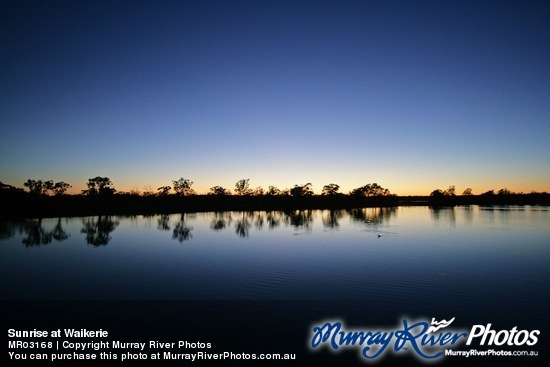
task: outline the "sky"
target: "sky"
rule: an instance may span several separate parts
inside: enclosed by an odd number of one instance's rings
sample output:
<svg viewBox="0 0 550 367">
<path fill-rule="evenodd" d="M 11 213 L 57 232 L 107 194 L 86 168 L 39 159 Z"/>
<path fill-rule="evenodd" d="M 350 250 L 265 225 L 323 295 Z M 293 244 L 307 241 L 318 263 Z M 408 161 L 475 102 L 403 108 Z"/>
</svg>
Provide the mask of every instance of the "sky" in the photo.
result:
<svg viewBox="0 0 550 367">
<path fill-rule="evenodd" d="M 455 185 L 458 194 L 468 187 L 476 194 L 505 187 L 515 192 L 550 191 L 550 2 L 544 1 L 103 1 L 2 1 L 0 16 L 0 181 L 22 188 L 27 178 L 69 182 L 74 194 L 85 188 L 88 177 L 109 176 L 118 191 L 154 189 L 183 177 L 194 181 L 193 188 L 201 194 L 218 185 L 232 190 L 239 179 L 250 179 L 250 186 L 289 188 L 310 182 L 318 194 L 327 183 L 338 183 L 344 193 L 373 181 L 399 195 L 428 195 L 431 191 Z"/>
</svg>

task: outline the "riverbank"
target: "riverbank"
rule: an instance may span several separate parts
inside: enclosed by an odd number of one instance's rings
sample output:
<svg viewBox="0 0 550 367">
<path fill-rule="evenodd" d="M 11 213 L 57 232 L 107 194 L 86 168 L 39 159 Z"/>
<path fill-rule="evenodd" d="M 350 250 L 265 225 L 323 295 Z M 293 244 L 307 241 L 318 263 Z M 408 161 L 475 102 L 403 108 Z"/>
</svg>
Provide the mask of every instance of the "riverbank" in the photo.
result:
<svg viewBox="0 0 550 367">
<path fill-rule="evenodd" d="M 34 196 L 24 192 L 0 195 L 1 202 L 0 217 L 6 219 L 60 217 L 98 215 L 128 215 L 222 211 L 255 211 L 321 209 L 346 209 L 364 207 L 387 207 L 420 205 L 425 206 L 488 205 L 550 205 L 550 194 L 542 193 L 498 195 L 438 196 L 378 196 L 370 197 L 347 195 L 319 196 L 238 196 L 234 195 L 152 196 L 124 195 L 96 196 L 71 195 L 55 196 Z"/>
</svg>

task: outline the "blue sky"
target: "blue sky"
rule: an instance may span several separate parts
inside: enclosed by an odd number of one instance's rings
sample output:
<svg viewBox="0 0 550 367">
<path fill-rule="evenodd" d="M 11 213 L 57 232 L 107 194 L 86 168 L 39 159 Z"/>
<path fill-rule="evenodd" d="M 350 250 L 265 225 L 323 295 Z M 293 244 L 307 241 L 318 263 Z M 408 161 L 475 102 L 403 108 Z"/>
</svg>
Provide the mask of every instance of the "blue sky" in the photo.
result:
<svg viewBox="0 0 550 367">
<path fill-rule="evenodd" d="M 28 178 L 70 182 L 78 193 L 89 177 L 109 176 L 118 190 L 157 188 L 181 177 L 192 179 L 196 191 L 204 193 L 217 184 L 233 190 L 235 181 L 248 177 L 252 186 L 287 188 L 310 181 L 318 194 L 326 183 L 338 183 L 344 192 L 374 181 L 400 195 L 428 194 L 434 189 L 455 185 L 459 193 L 469 186 L 477 193 L 505 187 L 513 191 L 550 191 L 550 5 L 543 1 L 165 1 L 119 1 L 59 2 L 8 1 L 1 4 L 0 20 L 2 56 L 0 60 L 0 181 L 20 187 Z"/>
</svg>

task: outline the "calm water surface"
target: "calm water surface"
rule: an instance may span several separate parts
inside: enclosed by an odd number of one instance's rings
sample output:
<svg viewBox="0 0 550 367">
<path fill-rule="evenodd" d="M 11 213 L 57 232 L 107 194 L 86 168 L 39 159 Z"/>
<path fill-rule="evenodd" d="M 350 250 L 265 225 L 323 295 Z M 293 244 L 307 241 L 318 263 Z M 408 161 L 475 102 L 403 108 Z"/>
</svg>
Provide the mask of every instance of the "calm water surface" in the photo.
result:
<svg viewBox="0 0 550 367">
<path fill-rule="evenodd" d="M 234 212 L 122 217 L 95 217 L 31 220 L 20 222 L 0 222 L 0 247 L 1 297 L 5 300 L 279 300 L 376 300 L 381 303 L 405 306 L 409 303 L 449 305 L 460 303 L 462 307 L 474 309 L 485 303 L 543 315 L 550 304 L 550 206 L 487 207 L 471 206 L 439 209 L 423 207 L 371 208 L 348 211 Z"/>
</svg>

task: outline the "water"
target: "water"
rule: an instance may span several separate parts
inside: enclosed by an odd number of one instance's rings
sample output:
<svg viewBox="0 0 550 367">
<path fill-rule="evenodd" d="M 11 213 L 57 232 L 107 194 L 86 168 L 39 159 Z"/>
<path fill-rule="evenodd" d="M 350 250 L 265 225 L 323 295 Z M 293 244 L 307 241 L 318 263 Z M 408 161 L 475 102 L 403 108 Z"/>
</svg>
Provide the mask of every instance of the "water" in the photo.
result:
<svg viewBox="0 0 550 367">
<path fill-rule="evenodd" d="M 311 352 L 306 346 L 313 326 L 328 320 L 340 320 L 348 325 L 368 329 L 396 327 L 402 318 L 430 320 L 456 319 L 455 326 L 467 330 L 473 325 L 491 323 L 496 330 L 541 330 L 541 339 L 534 349 L 541 352 L 541 358 L 521 360 L 527 364 L 545 365 L 543 352 L 550 349 L 548 309 L 550 305 L 550 206 L 477 207 L 435 208 L 423 207 L 371 208 L 348 211 L 234 212 L 122 217 L 89 217 L 0 222 L 0 309 L 7 326 L 20 330 L 55 330 L 61 327 L 108 329 L 113 338 L 131 341 L 164 340 L 199 340 L 211 342 L 220 350 L 298 352 L 299 365 L 364 365 L 356 350 L 341 353 Z M 385 363 L 422 364 L 410 355 L 402 359 L 387 357 Z M 499 358 L 498 365 L 517 365 L 519 359 Z M 451 357 L 444 362 L 460 364 L 465 360 Z M 484 365 L 487 359 L 476 360 Z"/>
<path fill-rule="evenodd" d="M 432 302 L 459 303 L 475 309 L 482 301 L 498 302 L 540 313 L 549 305 L 550 273 L 550 208 L 542 206 L 510 207 L 479 207 L 473 206 L 437 209 L 424 207 L 368 208 L 349 211 L 243 212 L 206 213 L 125 217 L 94 217 L 33 220 L 1 223 L 0 245 L 1 297 L 6 300 L 346 300 L 376 299 L 383 303 Z"/>
</svg>

